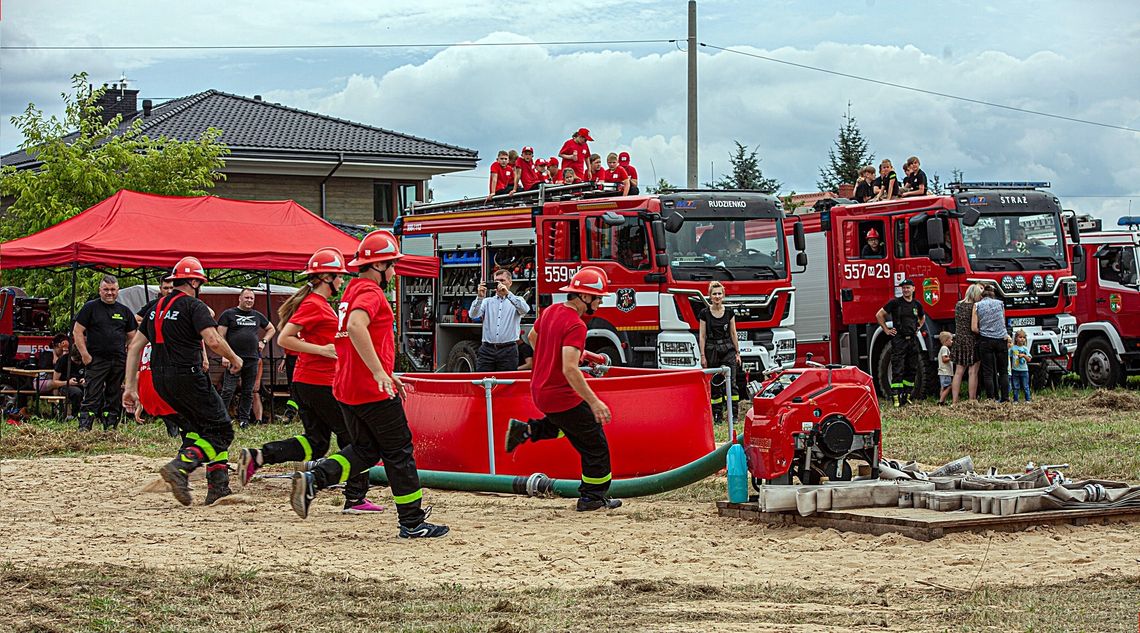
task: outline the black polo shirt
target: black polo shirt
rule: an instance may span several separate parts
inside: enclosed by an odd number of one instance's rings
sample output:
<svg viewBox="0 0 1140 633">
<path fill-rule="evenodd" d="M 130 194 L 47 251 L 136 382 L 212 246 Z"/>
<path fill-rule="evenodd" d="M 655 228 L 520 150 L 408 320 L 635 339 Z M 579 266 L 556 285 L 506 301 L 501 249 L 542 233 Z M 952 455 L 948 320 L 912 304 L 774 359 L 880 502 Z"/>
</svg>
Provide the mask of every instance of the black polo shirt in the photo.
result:
<svg viewBox="0 0 1140 633">
<path fill-rule="evenodd" d="M 97 358 L 117 358 L 125 360 L 127 334 L 137 329 L 137 323 L 129 308 L 118 302 L 108 304 L 99 299 L 87 301 L 78 313 L 75 320 L 86 329 L 86 345 L 88 353 Z"/>
<path fill-rule="evenodd" d="M 920 302 L 916 299 L 907 301 L 901 297 L 896 297 L 891 300 L 883 307 L 891 318 L 894 327 L 897 331 L 897 335 L 907 337 L 913 336 L 917 332 L 919 319 L 924 316 L 924 311 Z"/>
<path fill-rule="evenodd" d="M 175 289 L 169 296 L 150 303 L 141 326 L 141 331 L 152 344 L 151 364 L 153 371 L 168 367 L 192 367 L 201 365 L 202 340 L 200 331 L 217 325 L 211 316 L 206 304 Z M 163 310 L 161 324 L 163 343 L 158 342 L 157 334 L 158 308 Z"/>
<path fill-rule="evenodd" d="M 255 359 L 260 357 L 259 338 L 259 329 L 268 327 L 269 321 L 265 316 L 256 310 L 244 310 L 235 307 L 223 311 L 218 320 L 218 325 L 226 327 L 226 340 L 237 356 L 243 359 Z"/>
<path fill-rule="evenodd" d="M 918 169 L 912 174 L 905 177 L 904 183 L 908 188 L 911 191 L 917 190 L 920 186 L 924 187 L 927 194 L 929 194 L 927 175 L 920 169 Z"/>
<path fill-rule="evenodd" d="M 873 184 L 860 179 L 856 185 L 853 195 L 854 200 L 859 203 L 864 203 L 874 197 Z"/>
</svg>

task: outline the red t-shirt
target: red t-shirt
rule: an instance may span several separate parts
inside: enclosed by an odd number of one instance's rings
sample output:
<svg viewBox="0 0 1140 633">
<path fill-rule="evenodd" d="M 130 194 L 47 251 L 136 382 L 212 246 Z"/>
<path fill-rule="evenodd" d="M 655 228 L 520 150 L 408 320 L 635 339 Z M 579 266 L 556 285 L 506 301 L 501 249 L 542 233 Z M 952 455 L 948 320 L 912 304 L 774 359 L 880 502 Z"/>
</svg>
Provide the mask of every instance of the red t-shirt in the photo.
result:
<svg viewBox="0 0 1140 633">
<path fill-rule="evenodd" d="M 637 172 L 636 168 L 631 165 L 619 165 L 619 167 L 624 169 L 632 180 L 637 180 L 638 178 Z"/>
<path fill-rule="evenodd" d="M 490 169 L 492 175 L 498 174 L 498 178 L 494 185 L 495 191 L 513 187 L 514 179 L 514 173 L 513 168 L 509 165 L 503 166 L 497 161 L 492 164 Z"/>
<path fill-rule="evenodd" d="M 557 304 L 543 310 L 535 323 L 534 328 L 538 333 L 531 384 L 532 399 L 537 408 L 544 413 L 555 413 L 569 410 L 584 401 L 570 385 L 563 373 L 562 364 L 562 348 L 567 345 L 583 351 L 587 332 L 585 324 L 576 310 L 564 304 Z"/>
<path fill-rule="evenodd" d="M 386 296 L 376 281 L 357 277 L 349 282 L 339 305 L 338 326 L 335 341 L 337 354 L 335 378 L 333 384 L 334 397 L 343 404 L 356 405 L 386 400 L 391 396 L 380 390 L 370 371 L 354 348 L 346 329 L 349 316 L 355 310 L 364 310 L 371 319 L 368 329 L 371 340 L 385 372 L 393 374 L 395 354 L 394 331 L 394 316 Z"/>
<path fill-rule="evenodd" d="M 578 143 L 572 138 L 566 141 L 559 152 L 560 155 L 570 153 L 574 153 L 578 156 L 576 160 L 572 160 L 562 159 L 562 169 L 573 168 L 580 179 L 586 180 L 587 168 L 590 152 L 587 142 Z"/>
<path fill-rule="evenodd" d="M 519 172 L 520 185 L 522 189 L 528 189 L 537 182 L 542 180 L 537 171 L 533 161 L 527 161 L 520 157 L 516 162 L 515 169 Z"/>
<path fill-rule="evenodd" d="M 616 183 L 620 184 L 630 177 L 626 170 L 621 166 L 619 165 L 612 170 L 603 168 L 596 176 L 596 181 L 600 183 Z"/>
<path fill-rule="evenodd" d="M 338 324 L 337 316 L 327 301 L 317 293 L 311 293 L 305 297 L 288 321 L 302 328 L 299 335 L 305 342 L 320 346 L 334 342 Z M 293 381 L 312 385 L 331 386 L 336 368 L 336 360 L 319 355 L 307 353 L 299 353 L 293 375 Z"/>
</svg>

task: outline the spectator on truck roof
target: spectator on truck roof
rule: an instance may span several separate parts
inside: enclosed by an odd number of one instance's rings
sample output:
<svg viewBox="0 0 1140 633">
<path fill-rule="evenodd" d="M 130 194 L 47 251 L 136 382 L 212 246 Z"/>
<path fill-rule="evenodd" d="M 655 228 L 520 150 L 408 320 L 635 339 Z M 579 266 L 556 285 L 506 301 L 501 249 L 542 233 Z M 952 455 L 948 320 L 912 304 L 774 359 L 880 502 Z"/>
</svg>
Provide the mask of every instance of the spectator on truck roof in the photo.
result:
<svg viewBox="0 0 1140 633">
<path fill-rule="evenodd" d="M 858 203 L 863 203 L 871 201 L 874 197 L 875 193 L 874 188 L 874 178 L 875 170 L 872 165 L 864 165 L 859 169 L 859 174 L 853 195 L 853 199 Z"/>
<path fill-rule="evenodd" d="M 628 152 L 621 152 L 618 156 L 618 164 L 625 169 L 630 178 L 630 186 L 628 195 L 639 195 L 638 178 L 638 174 L 636 168 L 630 164 L 631 159 Z"/>
<path fill-rule="evenodd" d="M 562 169 L 572 168 L 579 180 L 588 180 L 590 175 L 589 159 L 591 155 L 587 141 L 594 141 L 587 128 L 579 128 L 564 144 L 559 153 L 562 160 Z"/>
<path fill-rule="evenodd" d="M 490 170 L 489 192 L 487 200 L 496 195 L 501 195 L 510 193 L 514 182 L 514 170 L 509 161 L 509 155 L 507 151 L 503 150 L 498 151 L 496 162 L 491 165 Z"/>
<path fill-rule="evenodd" d="M 897 175 L 889 159 L 884 159 L 880 164 L 880 177 L 874 180 L 875 200 L 886 200 L 899 197 L 899 185 L 897 179 Z"/>
<path fill-rule="evenodd" d="M 604 183 L 613 183 L 617 185 L 617 195 L 625 196 L 629 194 L 630 188 L 630 177 L 624 168 L 618 164 L 618 157 L 616 153 L 610 153 L 607 157 L 607 161 L 608 167 L 604 169 L 599 169 L 597 173 L 597 181 L 600 185 Z M 593 161 L 596 156 L 600 165 L 600 158 L 595 155 L 590 158 Z"/>
<path fill-rule="evenodd" d="M 927 195 L 927 177 L 920 167 L 920 162 L 917 156 L 910 156 L 904 165 L 905 176 L 902 197 L 910 197 Z"/>
<path fill-rule="evenodd" d="M 532 147 L 527 146 L 522 148 L 522 152 L 515 162 L 514 179 L 512 192 L 536 189 L 542 181 L 536 168 L 535 160 L 533 159 L 534 151 Z"/>
</svg>

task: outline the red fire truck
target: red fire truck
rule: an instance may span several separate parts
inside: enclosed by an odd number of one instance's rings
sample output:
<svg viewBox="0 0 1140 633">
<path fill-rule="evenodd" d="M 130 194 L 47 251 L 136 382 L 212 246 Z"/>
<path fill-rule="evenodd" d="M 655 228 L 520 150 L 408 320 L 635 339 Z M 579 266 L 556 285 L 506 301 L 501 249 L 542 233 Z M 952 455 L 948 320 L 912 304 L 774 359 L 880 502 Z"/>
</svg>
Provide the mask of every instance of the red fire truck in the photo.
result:
<svg viewBox="0 0 1140 633">
<path fill-rule="evenodd" d="M 480 281 L 490 280 L 497 267 L 512 270 L 515 281 L 514 291 L 533 307 L 524 320 L 524 330 L 542 308 L 566 299 L 559 291 L 581 265 L 593 265 L 605 269 L 615 290 L 588 324 L 587 349 L 607 356 L 613 364 L 638 367 L 699 368 L 697 313 L 708 304 L 707 289 L 710 280 L 722 281 L 727 291 L 726 305 L 735 311 L 744 367 L 750 371 L 791 366 L 795 359 L 794 312 L 782 206 L 777 198 L 755 192 L 707 190 L 622 197 L 592 190 L 592 185 L 563 185 L 491 199 L 415 205 L 394 223 L 405 253 L 440 256 L 440 278 L 406 281 L 399 291 L 401 343 L 417 370 L 473 371 L 482 330 L 467 313 Z M 802 228 L 791 232 L 799 249 L 795 265 L 806 266 Z"/>
<path fill-rule="evenodd" d="M 0 289 L 0 358 L 6 366 L 25 363 L 30 359 L 35 359 L 39 352 L 50 349 L 52 336 L 50 329 L 51 323 L 49 301 L 45 298 L 27 297 L 21 288 L 6 287 Z"/>
<path fill-rule="evenodd" d="M 1081 229 L 1080 242 L 1074 245 L 1074 271 L 1079 289 L 1074 313 L 1079 322 L 1077 352 L 1074 357 L 1076 370 L 1088 386 L 1113 389 L 1130 375 L 1140 375 L 1140 289 L 1138 275 L 1140 259 L 1140 217 L 1122 217 L 1118 224 L 1128 230 L 1102 231 L 1099 219 L 1077 218 Z"/>
<path fill-rule="evenodd" d="M 904 277 L 913 280 L 927 317 L 925 331 L 918 337 L 929 362 L 920 363 L 913 397 L 921 398 L 936 388 L 936 363 L 939 331 L 954 331 L 954 306 L 970 283 L 982 282 L 992 286 L 1005 304 L 1009 328 L 1026 330 L 1039 381 L 1063 373 L 1076 346 L 1076 320 L 1070 314 L 1077 293 L 1065 247 L 1059 199 L 1040 189 L 1049 183 L 955 183 L 949 195 L 932 195 L 861 204 L 845 200 L 824 200 L 799 216 L 807 233 L 807 246 L 813 257 L 806 271 L 793 274 L 798 305 L 813 307 L 800 312 L 794 325 L 800 357 L 811 351 L 821 361 L 855 365 L 872 375 L 881 394 L 890 393 L 890 340 L 877 325 L 875 313 L 901 291 L 896 287 Z M 864 251 L 872 231 L 882 240 L 881 254 Z M 1069 232 L 1076 234 L 1076 222 L 1071 222 Z"/>
</svg>

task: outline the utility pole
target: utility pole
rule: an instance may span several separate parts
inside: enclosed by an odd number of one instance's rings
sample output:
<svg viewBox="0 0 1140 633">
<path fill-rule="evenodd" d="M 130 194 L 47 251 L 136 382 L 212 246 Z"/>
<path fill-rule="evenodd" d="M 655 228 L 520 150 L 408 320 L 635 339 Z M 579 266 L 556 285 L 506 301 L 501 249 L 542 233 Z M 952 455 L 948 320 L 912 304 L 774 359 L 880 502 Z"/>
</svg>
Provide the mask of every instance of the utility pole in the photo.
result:
<svg viewBox="0 0 1140 633">
<path fill-rule="evenodd" d="M 688 50 L 687 131 L 687 174 L 686 187 L 694 190 L 698 185 L 698 143 L 697 110 L 697 52 L 696 21 L 696 0 L 688 0 Z"/>
</svg>

